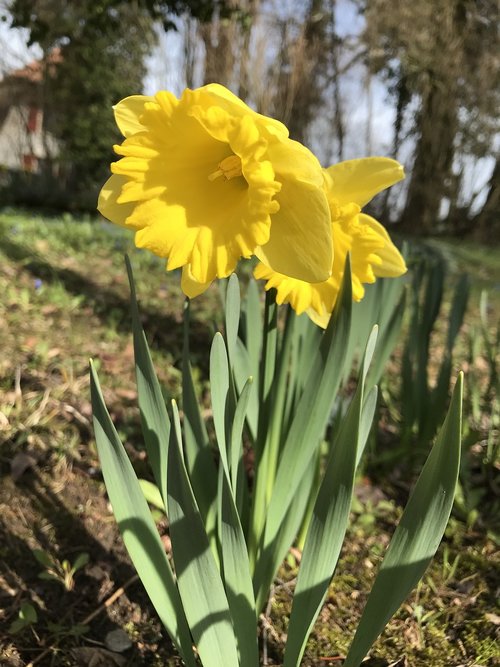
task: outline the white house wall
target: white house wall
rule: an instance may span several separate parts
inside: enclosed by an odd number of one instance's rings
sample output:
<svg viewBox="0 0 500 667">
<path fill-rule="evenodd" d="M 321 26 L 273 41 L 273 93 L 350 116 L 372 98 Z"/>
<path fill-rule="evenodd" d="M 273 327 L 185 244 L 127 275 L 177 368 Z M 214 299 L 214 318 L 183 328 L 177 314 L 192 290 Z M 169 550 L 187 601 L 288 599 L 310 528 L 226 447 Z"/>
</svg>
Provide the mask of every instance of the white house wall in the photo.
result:
<svg viewBox="0 0 500 667">
<path fill-rule="evenodd" d="M 11 106 L 8 111 L 4 121 L 0 128 L 0 166 L 5 168 L 18 170 L 24 168 L 24 156 L 29 155 L 37 159 L 43 159 L 49 157 L 57 154 L 57 145 L 53 137 L 44 133 L 43 128 L 42 117 L 35 132 L 29 132 L 27 126 L 29 107 L 23 106 Z"/>
</svg>

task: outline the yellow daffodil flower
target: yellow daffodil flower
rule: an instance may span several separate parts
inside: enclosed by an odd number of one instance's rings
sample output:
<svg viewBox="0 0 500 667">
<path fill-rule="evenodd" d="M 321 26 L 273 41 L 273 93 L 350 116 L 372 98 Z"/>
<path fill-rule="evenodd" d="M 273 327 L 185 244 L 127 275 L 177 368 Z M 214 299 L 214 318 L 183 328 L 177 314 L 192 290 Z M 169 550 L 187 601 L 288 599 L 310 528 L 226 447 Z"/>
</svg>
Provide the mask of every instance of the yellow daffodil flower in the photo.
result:
<svg viewBox="0 0 500 667">
<path fill-rule="evenodd" d="M 330 208 L 333 246 L 333 258 L 331 275 L 326 281 L 311 283 L 299 280 L 281 272 L 274 271 L 269 264 L 260 261 L 254 272 L 256 279 L 266 279 L 265 289 L 277 288 L 277 303 L 290 303 L 298 314 L 305 312 L 320 326 L 326 327 L 338 295 L 342 279 L 347 252 L 351 252 L 352 283 L 353 299 L 359 302 L 364 295 L 363 283 L 374 283 L 377 277 L 398 277 L 406 272 L 405 262 L 382 225 L 370 216 L 361 212 L 362 207 L 378 193 L 405 177 L 400 163 L 387 158 L 366 158 L 342 162 L 324 170 L 326 192 Z"/>
<path fill-rule="evenodd" d="M 111 165 L 112 175 L 103 187 L 99 198 L 98 209 L 108 220 L 135 230 L 135 244 L 167 259 L 167 270 L 183 267 L 182 288 L 189 297 L 202 293 L 214 278 L 227 276 L 234 271 L 239 258 L 255 254 L 274 270 L 304 281 L 320 281 L 329 278 L 332 264 L 332 247 L 329 205 L 321 167 L 315 156 L 301 144 L 288 138 L 288 129 L 278 121 L 258 114 L 220 84 L 211 84 L 194 90 L 186 89 L 179 100 L 170 92 L 160 92 L 153 97 L 139 95 L 126 98 L 115 106 L 115 119 L 126 140 L 113 148 L 122 158 Z"/>
</svg>

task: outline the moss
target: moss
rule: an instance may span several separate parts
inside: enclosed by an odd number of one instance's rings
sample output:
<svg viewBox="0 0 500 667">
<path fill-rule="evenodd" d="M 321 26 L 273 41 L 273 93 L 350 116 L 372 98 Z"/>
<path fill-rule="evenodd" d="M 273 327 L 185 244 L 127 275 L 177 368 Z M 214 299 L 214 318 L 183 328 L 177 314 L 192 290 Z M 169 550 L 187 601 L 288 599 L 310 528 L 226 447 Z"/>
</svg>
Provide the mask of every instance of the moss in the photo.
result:
<svg viewBox="0 0 500 667">
<path fill-rule="evenodd" d="M 394 617 L 374 645 L 367 666 L 383 665 L 400 660 L 404 655 L 411 666 L 449 667 L 453 665 L 477 665 L 492 667 L 500 651 L 495 625 L 485 615 L 495 609 L 495 565 L 500 559 L 492 544 L 482 536 L 468 534 L 461 523 L 455 522 L 446 542 L 441 546 L 423 580 Z M 348 535 L 338 567 L 316 625 L 307 645 L 302 665 L 321 665 L 323 659 L 345 656 L 353 637 L 381 558 L 381 544 L 387 544 L 388 537 L 387 530 L 391 525 L 390 516 L 378 517 L 375 512 L 375 525 L 379 528 L 378 533 L 372 529 L 372 523 L 364 523 L 365 533 L 356 520 Z M 270 655 L 276 661 L 269 664 L 280 664 L 291 607 L 296 568 L 283 568 L 280 573 L 281 585 L 276 588 L 270 618 L 273 630 L 268 640 L 271 646 Z"/>
</svg>

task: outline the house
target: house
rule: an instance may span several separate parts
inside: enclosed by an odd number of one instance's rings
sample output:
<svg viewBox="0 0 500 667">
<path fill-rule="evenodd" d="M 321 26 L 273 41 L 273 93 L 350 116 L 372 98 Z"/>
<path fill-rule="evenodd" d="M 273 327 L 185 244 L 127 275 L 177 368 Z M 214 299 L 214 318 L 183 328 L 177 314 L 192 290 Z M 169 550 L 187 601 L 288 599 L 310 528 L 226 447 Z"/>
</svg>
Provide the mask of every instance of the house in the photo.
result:
<svg viewBox="0 0 500 667">
<path fill-rule="evenodd" d="M 39 173 L 45 163 L 58 154 L 57 142 L 48 130 L 44 110 L 45 79 L 47 72 L 61 60 L 60 50 L 56 49 L 52 51 L 46 59 L 32 62 L 20 69 L 13 71 L 0 80 L 0 169 Z"/>
</svg>

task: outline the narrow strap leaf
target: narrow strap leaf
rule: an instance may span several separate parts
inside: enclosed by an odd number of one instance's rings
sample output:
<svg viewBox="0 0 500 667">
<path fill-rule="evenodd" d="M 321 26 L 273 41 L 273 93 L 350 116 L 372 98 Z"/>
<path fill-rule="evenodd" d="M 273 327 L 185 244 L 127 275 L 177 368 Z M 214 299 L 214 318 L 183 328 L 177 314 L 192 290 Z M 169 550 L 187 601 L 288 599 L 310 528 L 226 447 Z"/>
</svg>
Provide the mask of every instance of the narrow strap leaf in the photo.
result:
<svg viewBox="0 0 500 667">
<path fill-rule="evenodd" d="M 250 371 L 247 375 L 252 375 L 258 382 L 259 372 L 259 367 L 262 344 L 262 309 L 260 296 L 256 281 L 251 280 L 248 285 L 246 297 L 243 303 L 245 345 L 248 352 L 250 367 Z"/>
<path fill-rule="evenodd" d="M 219 515 L 219 530 L 224 578 L 226 593 L 233 621 L 234 632 L 237 640 L 241 667 L 258 667 L 257 620 L 255 612 L 255 603 L 247 549 L 245 539 L 229 483 L 221 466 L 219 470 L 219 496 L 220 500 Z"/>
<path fill-rule="evenodd" d="M 234 417 L 231 429 L 230 450 L 230 463 L 231 483 L 234 497 L 237 498 L 237 484 L 239 465 L 242 454 L 242 435 L 250 394 L 253 387 L 253 378 L 249 377 L 242 390 L 236 406 Z"/>
<path fill-rule="evenodd" d="M 322 332 L 320 328 L 314 324 L 306 314 L 295 317 L 295 321 L 293 333 L 292 350 L 290 361 L 290 371 L 289 375 L 290 379 L 287 386 L 287 394 L 285 407 L 283 413 L 283 434 L 287 435 L 296 409 L 296 406 L 301 395 L 309 373 L 311 361 L 316 353 L 321 342 Z"/>
<path fill-rule="evenodd" d="M 141 326 L 132 269 L 129 259 L 126 255 L 126 265 L 131 291 L 131 304 L 135 365 L 139 405 L 143 435 L 149 462 L 158 488 L 165 503 L 166 491 L 166 472 L 167 450 L 169 440 L 170 424 L 161 388 L 154 369 L 145 335 Z"/>
<path fill-rule="evenodd" d="M 143 584 L 161 620 L 186 664 L 192 667 L 196 665 L 191 646 L 191 638 L 181 602 L 170 565 L 147 504 L 132 466 L 111 420 L 105 405 L 95 368 L 91 361 L 91 395 L 96 442 L 107 492 L 121 533 L 127 550 Z"/>
<path fill-rule="evenodd" d="M 254 576 L 254 588 L 256 600 L 256 610 L 258 614 L 265 604 L 276 572 L 289 550 L 302 524 L 311 496 L 317 476 L 316 467 L 311 464 L 305 471 L 287 512 L 282 521 L 278 532 L 273 544 L 273 550 L 271 554 L 263 553 L 259 562 L 261 570 Z M 270 564 L 266 571 L 261 565 L 266 563 Z"/>
<path fill-rule="evenodd" d="M 388 300 L 385 308 L 381 308 L 379 323 L 379 327 L 380 331 L 377 344 L 377 351 L 369 372 L 369 379 L 367 383 L 367 388 L 378 384 L 387 362 L 397 343 L 401 330 L 406 304 L 406 292 L 400 289 L 398 293 L 399 297 L 399 301 L 393 306 L 392 301 Z M 401 281 L 393 280 L 391 284 L 403 283 Z"/>
<path fill-rule="evenodd" d="M 257 435 L 259 412 L 258 377 L 252 374 L 251 368 L 256 366 L 250 362 L 249 353 L 241 340 L 237 340 L 233 371 L 236 389 L 240 395 L 249 377 L 253 377 L 253 382 L 249 397 L 246 416 L 246 421 L 252 441 L 255 442 Z"/>
<path fill-rule="evenodd" d="M 142 492 L 148 504 L 152 505 L 156 508 L 160 510 L 164 513 L 166 513 L 166 510 L 162 496 L 157 486 L 153 483 L 148 480 L 144 479 L 138 479 L 139 484 Z"/>
<path fill-rule="evenodd" d="M 278 344 L 277 317 L 276 291 L 273 288 L 266 293 L 264 320 L 264 327 L 263 346 L 260 371 L 259 375 L 260 379 L 259 392 L 259 418 L 257 446 L 256 456 L 260 456 L 261 452 L 258 448 L 263 446 L 263 439 L 267 430 L 268 416 L 271 410 L 270 404 L 275 373 Z"/>
<path fill-rule="evenodd" d="M 292 500 L 321 440 L 342 375 L 345 347 L 349 335 L 352 297 L 350 263 L 347 259 L 343 283 L 337 304 L 319 348 L 311 363 L 308 379 L 296 410 L 281 456 L 273 492 L 268 510 L 261 555 L 258 560 L 254 578 L 254 587 L 258 592 L 256 596 L 259 602 L 268 589 L 279 566 L 278 555 L 273 545 Z"/>
<path fill-rule="evenodd" d="M 236 274 L 232 274 L 228 280 L 225 298 L 225 309 L 226 341 L 230 368 L 234 367 L 234 361 L 236 345 L 238 334 L 239 322 L 241 305 L 239 283 Z"/>
<path fill-rule="evenodd" d="M 176 571 L 179 590 L 188 623 L 204 667 L 238 666 L 237 649 L 227 599 L 217 565 L 211 549 L 189 480 L 182 455 L 180 436 L 180 424 L 177 406 L 173 400 L 172 405 L 173 426 L 168 451 L 167 486 L 167 508 L 170 524 L 173 557 Z"/>
<path fill-rule="evenodd" d="M 459 373 L 446 420 L 424 466 L 388 548 L 367 602 L 343 667 L 358 667 L 374 642 L 390 619 L 423 575 L 441 540 L 452 508 L 460 461 L 463 374 Z"/>
<path fill-rule="evenodd" d="M 230 477 L 227 447 L 226 432 L 227 417 L 226 413 L 228 401 L 229 383 L 229 369 L 226 348 L 222 335 L 220 333 L 216 333 L 213 340 L 210 355 L 210 380 L 212 407 L 214 426 L 222 464 L 228 478 Z"/>
<path fill-rule="evenodd" d="M 215 546 L 216 536 L 217 488 L 217 471 L 205 423 L 202 417 L 196 395 L 189 356 L 189 301 L 186 300 L 184 315 L 184 338 L 182 364 L 182 404 L 184 416 L 184 436 L 186 464 L 197 503 L 215 555 L 217 551 Z"/>
<path fill-rule="evenodd" d="M 269 407 L 262 412 L 266 415 L 266 421 L 262 420 L 259 427 L 259 446 L 254 468 L 253 499 L 251 517 L 251 537 L 249 541 L 252 566 L 257 551 L 256 547 L 260 541 L 265 523 L 268 505 L 272 494 L 282 441 L 281 436 L 283 421 L 283 414 L 286 400 L 288 375 L 289 369 L 295 318 L 295 313 L 289 308 L 284 333 L 281 340 L 275 362 L 275 371 L 272 387 L 268 399 Z"/>
<path fill-rule="evenodd" d="M 323 479 L 317 496 L 306 539 L 294 595 L 286 645 L 284 667 L 295 667 L 299 665 L 311 630 L 320 611 L 336 566 L 344 538 L 348 522 L 354 483 L 364 390 L 364 385 L 377 338 L 376 326 L 370 335 L 359 375 L 358 386 L 331 451 Z"/>
<path fill-rule="evenodd" d="M 364 400 L 364 402 L 360 419 L 356 466 L 358 466 L 365 449 L 369 434 L 372 427 L 378 396 L 378 386 L 373 386 Z M 370 379 L 371 373 L 369 373 L 368 380 Z M 368 382 L 364 383 L 369 386 Z"/>
</svg>

